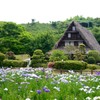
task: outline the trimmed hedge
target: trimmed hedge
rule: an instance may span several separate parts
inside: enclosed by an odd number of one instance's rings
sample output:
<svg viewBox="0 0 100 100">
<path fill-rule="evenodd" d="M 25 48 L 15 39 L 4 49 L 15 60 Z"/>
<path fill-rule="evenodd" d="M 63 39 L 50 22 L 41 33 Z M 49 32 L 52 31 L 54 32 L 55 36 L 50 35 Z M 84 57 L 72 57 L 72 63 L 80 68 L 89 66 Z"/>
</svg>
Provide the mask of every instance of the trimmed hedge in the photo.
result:
<svg viewBox="0 0 100 100">
<path fill-rule="evenodd" d="M 3 62 L 3 66 L 6 67 L 26 67 L 27 66 L 27 62 L 25 61 L 15 60 L 11 60 L 5 59 Z"/>
<path fill-rule="evenodd" d="M 3 61 L 5 58 L 5 54 L 4 54 L 0 52 L 0 66 L 2 66 Z"/>
<path fill-rule="evenodd" d="M 70 60 L 66 61 L 56 61 L 54 65 L 54 68 L 59 69 L 73 70 L 77 70 L 86 69 L 87 65 L 87 63 L 82 61 L 77 61 Z"/>
<path fill-rule="evenodd" d="M 5 58 L 5 54 L 4 54 L 0 52 L 0 61 L 3 61 Z"/>
</svg>

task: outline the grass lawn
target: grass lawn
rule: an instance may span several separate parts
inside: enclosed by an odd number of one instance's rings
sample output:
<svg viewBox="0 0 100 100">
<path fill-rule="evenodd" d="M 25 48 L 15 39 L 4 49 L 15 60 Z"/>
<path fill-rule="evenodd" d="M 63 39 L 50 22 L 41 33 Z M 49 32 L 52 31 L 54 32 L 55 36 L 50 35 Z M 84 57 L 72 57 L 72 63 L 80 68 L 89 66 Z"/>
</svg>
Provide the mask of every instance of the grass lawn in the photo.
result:
<svg viewBox="0 0 100 100">
<path fill-rule="evenodd" d="M 16 59 L 20 60 L 24 60 L 28 58 L 29 58 L 31 57 L 27 54 L 23 54 L 19 55 L 15 55 L 16 57 Z"/>
</svg>

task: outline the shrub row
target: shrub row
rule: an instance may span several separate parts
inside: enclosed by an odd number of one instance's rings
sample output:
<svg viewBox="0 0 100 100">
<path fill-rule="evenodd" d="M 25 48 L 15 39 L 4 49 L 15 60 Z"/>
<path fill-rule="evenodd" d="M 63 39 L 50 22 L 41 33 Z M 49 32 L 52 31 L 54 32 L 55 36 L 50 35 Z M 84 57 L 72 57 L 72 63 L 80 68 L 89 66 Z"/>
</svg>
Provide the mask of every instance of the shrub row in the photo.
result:
<svg viewBox="0 0 100 100">
<path fill-rule="evenodd" d="M 73 70 L 75 70 L 86 69 L 87 65 L 87 63 L 82 61 L 75 61 L 70 60 L 66 61 L 56 61 L 54 65 L 54 68 L 59 69 Z"/>
<path fill-rule="evenodd" d="M 3 62 L 3 66 L 6 67 L 26 67 L 27 66 L 27 62 L 25 61 L 15 60 L 11 60 L 5 59 Z"/>
<path fill-rule="evenodd" d="M 0 52 L 0 66 L 2 66 L 3 61 L 5 58 L 5 54 L 4 54 Z"/>
</svg>

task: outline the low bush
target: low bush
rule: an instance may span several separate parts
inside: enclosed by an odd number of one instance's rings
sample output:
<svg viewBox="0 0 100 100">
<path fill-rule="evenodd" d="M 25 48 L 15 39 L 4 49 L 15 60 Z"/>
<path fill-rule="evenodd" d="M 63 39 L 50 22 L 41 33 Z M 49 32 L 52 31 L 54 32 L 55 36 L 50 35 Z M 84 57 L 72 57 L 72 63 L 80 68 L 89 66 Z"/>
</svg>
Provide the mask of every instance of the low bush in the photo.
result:
<svg viewBox="0 0 100 100">
<path fill-rule="evenodd" d="M 66 61 L 56 61 L 54 65 L 54 68 L 59 69 L 73 70 L 77 70 L 86 69 L 87 65 L 87 63 L 82 61 L 75 61 L 70 60 Z"/>
<path fill-rule="evenodd" d="M 93 56 L 89 56 L 91 57 L 88 57 L 88 63 L 91 64 L 95 64 L 96 62 L 95 58 Z"/>
<path fill-rule="evenodd" d="M 88 68 L 92 70 L 93 70 L 97 69 L 98 65 L 92 64 L 88 64 L 87 67 Z"/>
<path fill-rule="evenodd" d="M 6 59 L 3 61 L 3 66 L 6 67 L 26 67 L 27 66 L 27 62 L 25 61 L 14 60 L 10 60 Z"/>
</svg>

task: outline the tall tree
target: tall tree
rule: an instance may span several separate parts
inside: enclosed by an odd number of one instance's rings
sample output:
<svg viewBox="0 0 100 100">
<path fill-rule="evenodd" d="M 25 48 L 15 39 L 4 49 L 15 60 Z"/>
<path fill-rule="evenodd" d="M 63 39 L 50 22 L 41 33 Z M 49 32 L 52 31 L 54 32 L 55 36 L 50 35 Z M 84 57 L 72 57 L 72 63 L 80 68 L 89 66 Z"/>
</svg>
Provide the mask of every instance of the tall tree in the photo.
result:
<svg viewBox="0 0 100 100">
<path fill-rule="evenodd" d="M 34 45 L 35 49 L 40 49 L 45 53 L 52 49 L 52 48 L 54 45 L 54 39 L 53 35 L 50 34 L 52 33 L 44 33 L 37 35 L 34 42 L 36 43 Z"/>
</svg>

